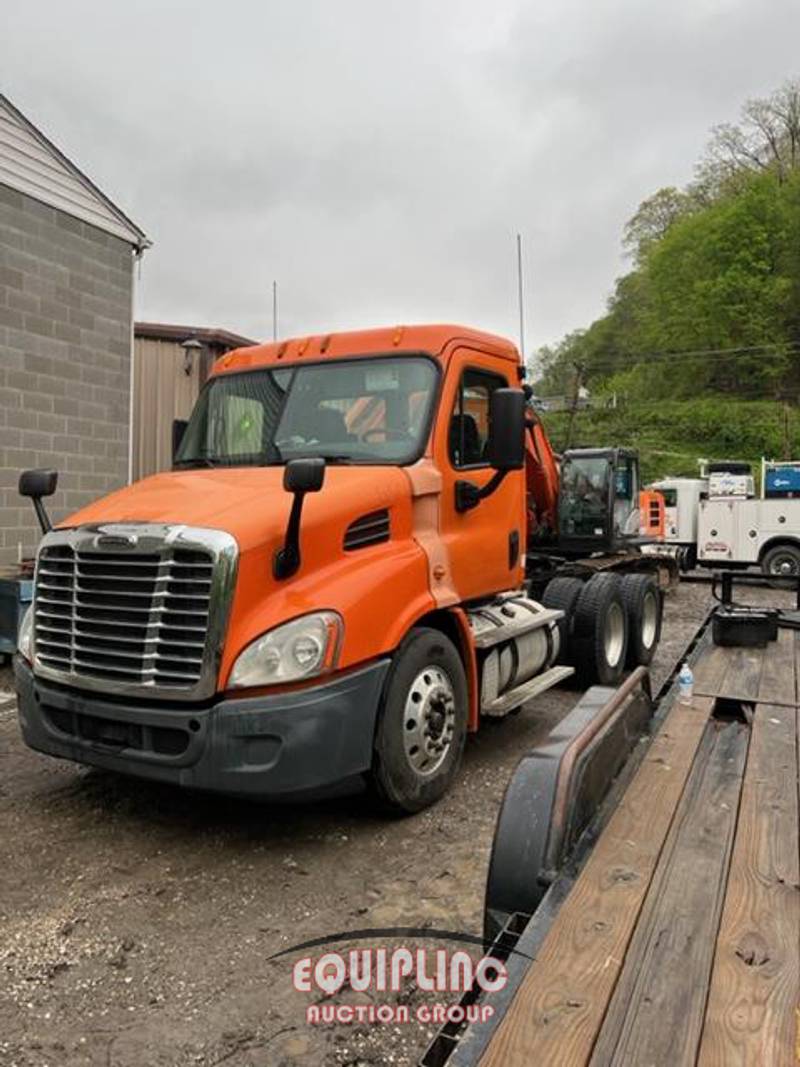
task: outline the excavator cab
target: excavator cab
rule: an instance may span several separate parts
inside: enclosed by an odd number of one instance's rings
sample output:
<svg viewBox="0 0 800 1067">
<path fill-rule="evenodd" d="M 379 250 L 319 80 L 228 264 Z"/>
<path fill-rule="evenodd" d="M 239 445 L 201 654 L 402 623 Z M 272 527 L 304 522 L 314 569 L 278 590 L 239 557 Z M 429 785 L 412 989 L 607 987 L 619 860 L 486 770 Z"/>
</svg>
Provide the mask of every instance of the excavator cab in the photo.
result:
<svg viewBox="0 0 800 1067">
<path fill-rule="evenodd" d="M 568 450 L 562 455 L 558 507 L 558 546 L 567 555 L 589 555 L 596 552 L 613 553 L 641 543 L 639 500 L 639 469 L 637 452 L 622 448 Z"/>
</svg>

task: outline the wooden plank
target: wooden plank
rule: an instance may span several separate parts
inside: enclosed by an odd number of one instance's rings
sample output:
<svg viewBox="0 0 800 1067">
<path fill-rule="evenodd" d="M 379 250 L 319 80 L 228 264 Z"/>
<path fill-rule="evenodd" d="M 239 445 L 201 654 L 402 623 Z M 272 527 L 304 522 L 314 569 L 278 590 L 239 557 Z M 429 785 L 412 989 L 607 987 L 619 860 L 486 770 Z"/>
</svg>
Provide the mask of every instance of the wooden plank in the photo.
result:
<svg viewBox="0 0 800 1067">
<path fill-rule="evenodd" d="M 695 680 L 695 691 L 700 695 L 708 695 L 749 702 L 756 702 L 759 697 L 759 690 L 763 669 L 765 649 L 753 648 L 715 647 L 698 664 Z"/>
<path fill-rule="evenodd" d="M 630 1064 L 694 1065 L 702 1033 L 706 1002 L 735 831 L 739 799 L 750 734 L 749 728 L 740 722 L 709 723 L 629 947 L 621 973 L 590 1062 L 593 1067 Z"/>
<path fill-rule="evenodd" d="M 760 683 L 763 668 L 765 649 L 740 647 L 728 649 L 730 656 L 730 662 L 728 671 L 726 675 L 723 695 L 742 700 L 757 701 Z"/>
<path fill-rule="evenodd" d="M 726 899 L 718 940 L 699 1060 L 700 1067 L 749 1067 L 754 1064 L 781 1067 L 798 1063 L 796 1010 L 800 1001 L 800 865 L 798 858 L 798 726 L 796 710 L 783 707 L 760 705 L 755 717 Z"/>
<path fill-rule="evenodd" d="M 699 695 L 716 696 L 723 685 L 729 666 L 729 660 L 728 649 L 714 645 L 709 642 L 704 649 L 700 659 L 693 667 L 694 679 L 694 692 Z"/>
<path fill-rule="evenodd" d="M 793 705 L 797 702 L 796 688 L 794 647 L 795 643 L 795 632 L 789 629 L 779 628 L 777 640 L 769 643 L 764 652 L 762 673 L 759 685 L 758 696 L 759 701 L 772 704 Z"/>
<path fill-rule="evenodd" d="M 624 959 L 627 947 L 713 704 L 713 699 L 695 697 L 691 705 L 673 704 L 645 758 L 591 854 L 480 1062 L 482 1067 L 527 1067 L 531 1064 L 584 1064 L 588 1060 Z"/>
</svg>

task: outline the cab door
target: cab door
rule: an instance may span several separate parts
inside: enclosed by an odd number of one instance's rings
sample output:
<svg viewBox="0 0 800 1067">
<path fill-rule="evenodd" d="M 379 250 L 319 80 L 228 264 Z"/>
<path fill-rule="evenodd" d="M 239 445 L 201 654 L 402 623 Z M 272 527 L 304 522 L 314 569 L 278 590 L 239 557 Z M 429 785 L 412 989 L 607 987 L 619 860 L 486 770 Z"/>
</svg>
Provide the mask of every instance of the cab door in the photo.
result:
<svg viewBox="0 0 800 1067">
<path fill-rule="evenodd" d="M 479 598 L 517 586 L 522 579 L 525 547 L 525 510 L 524 471 L 510 471 L 494 492 L 468 511 L 457 508 L 457 482 L 466 481 L 483 488 L 495 473 L 488 463 L 489 405 L 492 392 L 501 387 L 518 387 L 515 363 L 474 350 L 462 348 L 456 350 L 449 363 L 435 439 L 435 459 L 444 479 L 440 508 L 440 534 L 447 553 L 451 584 L 462 601 Z"/>
</svg>

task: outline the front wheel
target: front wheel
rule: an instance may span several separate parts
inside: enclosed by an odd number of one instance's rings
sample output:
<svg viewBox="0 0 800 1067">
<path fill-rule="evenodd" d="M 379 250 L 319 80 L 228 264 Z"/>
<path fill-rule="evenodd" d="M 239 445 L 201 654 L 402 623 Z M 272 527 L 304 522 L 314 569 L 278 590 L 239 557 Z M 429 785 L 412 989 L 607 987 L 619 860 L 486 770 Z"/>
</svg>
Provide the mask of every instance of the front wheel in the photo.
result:
<svg viewBox="0 0 800 1067">
<path fill-rule="evenodd" d="M 766 552 L 761 563 L 763 574 L 774 576 L 793 576 L 800 575 L 800 547 L 789 543 L 777 545 Z"/>
<path fill-rule="evenodd" d="M 379 796 L 390 809 L 399 813 L 417 812 L 437 801 L 449 788 L 460 766 L 466 738 L 468 697 L 465 673 L 459 654 L 451 641 L 437 630 L 420 628 L 411 633 L 397 652 L 389 672 L 377 726 L 372 773 L 373 784 Z"/>
</svg>

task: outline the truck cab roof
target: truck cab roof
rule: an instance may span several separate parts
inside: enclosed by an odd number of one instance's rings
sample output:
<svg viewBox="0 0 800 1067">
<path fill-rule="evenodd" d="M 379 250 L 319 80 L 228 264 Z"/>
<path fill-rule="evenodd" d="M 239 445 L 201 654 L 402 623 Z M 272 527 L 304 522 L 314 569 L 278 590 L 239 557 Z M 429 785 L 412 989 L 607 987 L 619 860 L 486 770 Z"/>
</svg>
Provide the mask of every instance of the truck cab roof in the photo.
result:
<svg viewBox="0 0 800 1067">
<path fill-rule="evenodd" d="M 468 327 L 450 324 L 402 325 L 354 331 L 347 331 L 281 340 L 237 349 L 218 359 L 212 370 L 212 374 L 240 371 L 270 365 L 383 354 L 426 354 L 438 359 L 446 358 L 449 349 L 456 346 L 475 347 L 518 364 L 522 361 L 516 346 L 505 338 Z"/>
</svg>

